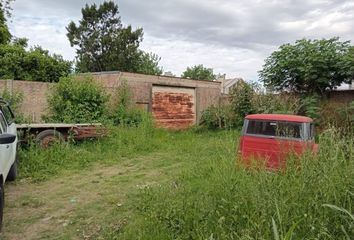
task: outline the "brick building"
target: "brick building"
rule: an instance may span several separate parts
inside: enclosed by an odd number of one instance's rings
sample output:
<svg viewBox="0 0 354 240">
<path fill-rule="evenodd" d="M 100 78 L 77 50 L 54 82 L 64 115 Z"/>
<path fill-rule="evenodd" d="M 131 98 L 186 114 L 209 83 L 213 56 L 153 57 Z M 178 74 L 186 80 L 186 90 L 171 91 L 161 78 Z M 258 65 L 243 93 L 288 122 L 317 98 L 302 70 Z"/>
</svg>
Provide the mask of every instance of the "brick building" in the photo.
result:
<svg viewBox="0 0 354 240">
<path fill-rule="evenodd" d="M 122 82 L 126 81 L 132 93 L 132 101 L 140 108 L 152 113 L 158 126 L 173 128 L 184 128 L 199 122 L 202 112 L 211 105 L 218 103 L 220 97 L 221 87 L 221 83 L 216 81 L 206 81 L 186 79 L 168 76 L 156 76 L 122 72 L 102 72 L 98 73 L 89 73 L 113 96 Z M 18 91 L 24 93 L 24 100 L 21 109 L 23 113 L 29 117 L 35 122 L 41 122 L 41 117 L 46 111 L 48 106 L 47 101 L 47 95 L 50 94 L 52 83 L 48 83 L 27 81 L 0 80 L 0 91 L 6 88 L 10 91 Z"/>
</svg>

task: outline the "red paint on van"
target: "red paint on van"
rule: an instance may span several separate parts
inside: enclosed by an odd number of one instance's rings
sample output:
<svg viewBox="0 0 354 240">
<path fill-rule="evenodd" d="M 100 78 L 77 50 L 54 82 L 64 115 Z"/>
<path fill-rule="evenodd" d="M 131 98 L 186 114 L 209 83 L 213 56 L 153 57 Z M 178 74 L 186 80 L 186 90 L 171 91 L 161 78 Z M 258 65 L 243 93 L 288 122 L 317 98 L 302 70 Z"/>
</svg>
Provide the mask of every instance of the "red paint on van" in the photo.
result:
<svg viewBox="0 0 354 240">
<path fill-rule="evenodd" d="M 314 153 L 318 151 L 318 146 L 314 142 L 313 120 L 310 118 L 301 116 L 277 114 L 255 114 L 246 116 L 240 140 L 239 153 L 244 163 L 250 165 L 252 160 L 270 169 L 277 169 L 285 167 L 287 157 L 291 154 L 299 155 L 303 154 L 306 150 L 312 150 Z"/>
</svg>

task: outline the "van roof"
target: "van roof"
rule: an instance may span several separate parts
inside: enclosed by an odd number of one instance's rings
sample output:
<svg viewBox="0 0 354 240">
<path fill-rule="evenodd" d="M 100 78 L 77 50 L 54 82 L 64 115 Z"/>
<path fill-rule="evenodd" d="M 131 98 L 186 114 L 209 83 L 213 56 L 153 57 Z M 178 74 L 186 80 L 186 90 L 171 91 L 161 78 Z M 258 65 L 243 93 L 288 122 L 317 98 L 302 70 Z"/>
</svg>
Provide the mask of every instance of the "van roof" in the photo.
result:
<svg viewBox="0 0 354 240">
<path fill-rule="evenodd" d="M 308 117 L 295 115 L 279 114 L 250 114 L 252 115 L 248 115 L 244 118 L 251 120 L 276 120 L 280 121 L 297 122 L 313 122 L 313 120 L 312 119 Z"/>
</svg>

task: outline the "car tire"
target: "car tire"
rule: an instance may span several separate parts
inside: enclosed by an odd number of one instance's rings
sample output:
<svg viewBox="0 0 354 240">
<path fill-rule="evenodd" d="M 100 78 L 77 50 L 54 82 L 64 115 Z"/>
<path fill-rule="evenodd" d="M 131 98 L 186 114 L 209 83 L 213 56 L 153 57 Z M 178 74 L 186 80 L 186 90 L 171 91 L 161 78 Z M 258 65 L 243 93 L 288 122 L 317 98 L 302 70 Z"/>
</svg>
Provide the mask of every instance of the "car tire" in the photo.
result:
<svg viewBox="0 0 354 240">
<path fill-rule="evenodd" d="M 64 141 L 64 137 L 63 134 L 58 131 L 52 129 L 48 129 L 39 133 L 36 137 L 36 142 L 39 146 L 43 148 L 47 148 L 48 147 L 54 143 L 58 142 L 62 142 Z"/>
<path fill-rule="evenodd" d="M 5 202 L 4 195 L 5 197 L 4 190 L 4 186 L 2 182 L 0 185 L 0 232 L 2 228 L 3 218 L 3 211 Z"/>
<path fill-rule="evenodd" d="M 17 177 L 17 171 L 18 157 L 16 153 L 16 157 L 15 160 L 10 169 L 6 179 L 8 181 L 15 181 Z"/>
</svg>

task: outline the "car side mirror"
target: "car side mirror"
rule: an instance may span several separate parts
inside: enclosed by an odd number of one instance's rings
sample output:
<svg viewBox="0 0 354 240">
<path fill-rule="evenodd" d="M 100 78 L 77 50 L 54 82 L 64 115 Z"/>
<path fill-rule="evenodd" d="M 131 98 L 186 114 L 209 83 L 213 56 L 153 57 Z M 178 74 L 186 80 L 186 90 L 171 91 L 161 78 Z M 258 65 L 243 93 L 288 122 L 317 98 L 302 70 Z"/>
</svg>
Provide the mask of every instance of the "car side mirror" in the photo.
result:
<svg viewBox="0 0 354 240">
<path fill-rule="evenodd" d="M 16 139 L 16 135 L 10 134 L 0 134 L 0 144 L 8 144 L 13 143 Z"/>
</svg>

